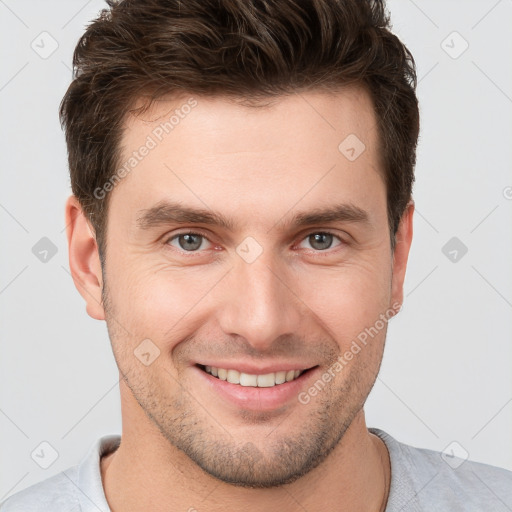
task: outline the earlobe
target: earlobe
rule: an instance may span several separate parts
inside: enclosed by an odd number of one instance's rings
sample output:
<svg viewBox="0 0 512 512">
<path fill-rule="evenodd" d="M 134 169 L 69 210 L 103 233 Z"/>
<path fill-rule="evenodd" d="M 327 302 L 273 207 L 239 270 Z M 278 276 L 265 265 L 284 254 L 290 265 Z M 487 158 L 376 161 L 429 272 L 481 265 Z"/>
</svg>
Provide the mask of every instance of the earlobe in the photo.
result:
<svg viewBox="0 0 512 512">
<path fill-rule="evenodd" d="M 391 303 L 403 304 L 403 287 L 410 248 L 411 246 L 413 234 L 413 216 L 415 205 L 412 199 L 408 204 L 402 216 L 396 236 L 396 243 L 393 256 Z"/>
<path fill-rule="evenodd" d="M 72 194 L 66 202 L 65 210 L 67 241 L 68 239 L 69 261 L 70 271 L 76 288 L 85 300 L 87 313 L 93 318 L 99 320 L 106 320 L 102 303 L 102 290 L 103 284 L 101 267 L 98 248 L 93 230 L 90 225 L 77 198 Z"/>
</svg>

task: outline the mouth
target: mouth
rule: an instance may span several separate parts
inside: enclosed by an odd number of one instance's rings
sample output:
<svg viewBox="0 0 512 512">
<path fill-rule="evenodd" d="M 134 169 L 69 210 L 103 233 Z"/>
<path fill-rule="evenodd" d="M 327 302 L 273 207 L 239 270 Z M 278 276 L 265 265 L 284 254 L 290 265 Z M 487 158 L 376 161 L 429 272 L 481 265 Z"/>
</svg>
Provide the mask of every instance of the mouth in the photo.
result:
<svg viewBox="0 0 512 512">
<path fill-rule="evenodd" d="M 235 369 L 228 369 L 205 365 L 197 364 L 196 366 L 206 373 L 220 380 L 243 387 L 264 388 L 276 387 L 295 380 L 304 374 L 316 368 L 317 366 L 305 369 L 284 370 L 262 374 L 251 374 L 239 371 Z"/>
<path fill-rule="evenodd" d="M 316 379 L 321 370 L 319 365 L 307 368 L 301 367 L 301 363 L 270 364 L 265 367 L 259 367 L 246 363 L 240 362 L 238 369 L 224 367 L 229 366 L 229 362 L 219 363 L 223 366 L 216 366 L 196 363 L 192 367 L 198 378 L 197 383 L 209 404 L 214 405 L 219 398 L 222 403 L 228 404 L 228 409 L 237 413 L 241 410 L 250 411 L 258 413 L 267 412 L 285 411 L 299 403 L 297 398 L 300 392 Z"/>
</svg>

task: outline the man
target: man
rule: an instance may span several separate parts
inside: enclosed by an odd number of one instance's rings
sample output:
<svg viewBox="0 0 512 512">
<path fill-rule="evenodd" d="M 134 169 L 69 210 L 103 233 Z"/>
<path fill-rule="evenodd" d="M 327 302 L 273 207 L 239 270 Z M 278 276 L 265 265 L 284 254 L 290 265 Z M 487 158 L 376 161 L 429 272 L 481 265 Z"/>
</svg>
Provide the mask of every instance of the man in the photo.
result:
<svg viewBox="0 0 512 512">
<path fill-rule="evenodd" d="M 512 506 L 512 472 L 468 461 L 453 469 L 436 452 L 403 445 L 381 430 L 366 428 L 363 406 L 379 372 L 389 320 L 399 311 L 412 233 L 414 164 L 419 125 L 413 57 L 391 31 L 382 2 L 354 0 L 199 1 L 125 0 L 104 11 L 79 41 L 74 57 L 75 77 L 60 107 L 66 133 L 73 193 L 66 205 L 70 270 L 91 317 L 106 321 L 115 359 L 119 368 L 123 427 L 121 436 L 101 437 L 80 464 L 15 495 L 3 503 L 2 510 L 203 511 L 286 511 L 510 510 Z"/>
</svg>

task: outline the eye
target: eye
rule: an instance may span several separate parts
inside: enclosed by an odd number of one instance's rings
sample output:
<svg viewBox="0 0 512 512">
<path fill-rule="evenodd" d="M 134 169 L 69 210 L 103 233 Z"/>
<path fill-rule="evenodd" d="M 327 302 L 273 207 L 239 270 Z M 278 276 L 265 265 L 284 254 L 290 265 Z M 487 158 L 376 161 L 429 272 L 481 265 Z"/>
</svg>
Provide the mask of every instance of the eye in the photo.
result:
<svg viewBox="0 0 512 512">
<path fill-rule="evenodd" d="M 307 241 L 310 245 L 315 251 L 325 251 L 332 247 L 333 241 L 335 239 L 339 240 L 340 243 L 337 245 L 341 245 L 343 242 L 340 238 L 332 233 L 323 231 L 321 232 L 317 232 L 311 233 L 303 239 L 303 243 Z"/>
<path fill-rule="evenodd" d="M 188 231 L 181 233 L 175 234 L 167 239 L 165 244 L 170 245 L 178 250 L 190 253 L 200 252 L 201 249 L 206 250 L 205 244 L 211 243 L 205 235 L 197 232 Z M 322 231 L 311 233 L 304 238 L 299 247 L 307 241 L 313 250 L 319 252 L 325 252 L 332 247 L 336 247 L 345 243 L 338 236 L 330 232 Z M 338 240 L 339 243 L 333 246 L 334 240 Z"/>
<path fill-rule="evenodd" d="M 209 243 L 208 239 L 202 234 L 193 232 L 187 232 L 183 233 L 179 233 L 174 235 L 167 240 L 166 244 L 173 246 L 180 250 L 187 252 L 197 252 L 203 246 L 203 242 L 206 241 Z M 178 245 L 176 247 L 172 242 L 176 241 Z"/>
</svg>

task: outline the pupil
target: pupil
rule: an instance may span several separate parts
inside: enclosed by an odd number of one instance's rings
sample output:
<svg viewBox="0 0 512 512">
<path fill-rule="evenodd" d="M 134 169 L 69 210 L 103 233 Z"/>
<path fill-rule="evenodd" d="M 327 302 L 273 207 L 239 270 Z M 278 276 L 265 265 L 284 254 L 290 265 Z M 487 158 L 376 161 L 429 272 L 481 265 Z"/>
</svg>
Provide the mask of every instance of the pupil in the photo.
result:
<svg viewBox="0 0 512 512">
<path fill-rule="evenodd" d="M 316 249 L 322 250 L 323 249 L 327 249 L 331 246 L 332 242 L 332 235 L 325 233 L 317 233 L 310 236 L 310 242 L 312 246 Z M 315 247 L 316 243 L 318 245 Z"/>
<path fill-rule="evenodd" d="M 189 245 L 185 245 L 180 242 L 180 246 L 185 250 L 194 250 L 200 247 L 201 245 L 201 237 L 200 235 L 188 234 L 182 234 L 184 235 L 180 235 L 180 240 L 186 239 L 185 243 Z M 194 238 L 196 239 L 195 244 L 194 242 Z"/>
</svg>

